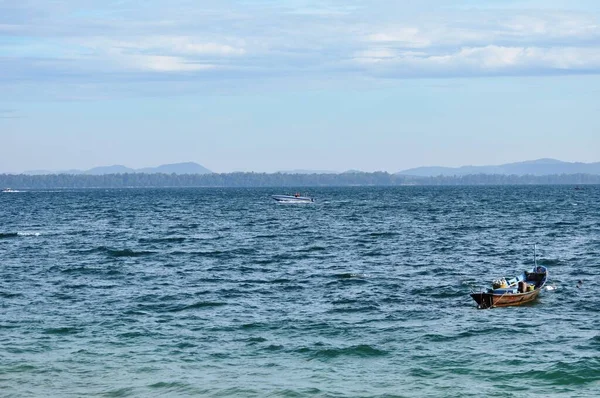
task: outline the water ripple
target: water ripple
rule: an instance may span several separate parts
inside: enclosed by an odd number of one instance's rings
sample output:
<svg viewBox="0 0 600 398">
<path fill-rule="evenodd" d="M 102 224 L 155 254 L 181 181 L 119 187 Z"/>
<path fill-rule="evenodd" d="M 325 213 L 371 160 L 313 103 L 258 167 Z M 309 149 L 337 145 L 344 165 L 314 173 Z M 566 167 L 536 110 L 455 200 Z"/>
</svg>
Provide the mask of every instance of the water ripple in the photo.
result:
<svg viewBox="0 0 600 398">
<path fill-rule="evenodd" d="M 4 227 L 0 234 L 0 383 L 5 396 L 99 396 L 122 397 L 170 396 L 377 397 L 416 396 L 559 396 L 597 397 L 600 393 L 598 352 L 600 324 L 595 286 L 600 274 L 600 187 L 592 186 L 578 192 L 567 186 L 481 187 L 310 188 L 317 201 L 305 206 L 280 206 L 270 199 L 274 189 L 147 189 L 50 191 L 0 196 L 0 214 Z M 533 243 L 538 244 L 538 263 L 549 267 L 551 289 L 531 306 L 478 310 L 468 293 L 500 277 L 511 276 L 533 265 Z"/>
</svg>

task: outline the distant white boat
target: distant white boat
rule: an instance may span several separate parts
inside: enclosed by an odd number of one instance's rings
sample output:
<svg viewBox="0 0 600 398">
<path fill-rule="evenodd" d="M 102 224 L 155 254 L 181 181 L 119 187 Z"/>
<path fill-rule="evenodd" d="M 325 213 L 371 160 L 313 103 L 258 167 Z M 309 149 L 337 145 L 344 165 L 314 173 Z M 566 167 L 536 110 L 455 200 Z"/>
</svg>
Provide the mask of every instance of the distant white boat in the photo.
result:
<svg viewBox="0 0 600 398">
<path fill-rule="evenodd" d="M 295 203 L 310 203 L 314 202 L 314 199 L 310 197 L 304 196 L 299 195 L 301 194 L 297 194 L 293 195 L 273 195 L 272 198 L 278 202 Z"/>
<path fill-rule="evenodd" d="M 18 192 L 20 191 L 16 190 L 10 188 L 6 188 L 1 191 L 4 193 L 9 193 Z"/>
</svg>

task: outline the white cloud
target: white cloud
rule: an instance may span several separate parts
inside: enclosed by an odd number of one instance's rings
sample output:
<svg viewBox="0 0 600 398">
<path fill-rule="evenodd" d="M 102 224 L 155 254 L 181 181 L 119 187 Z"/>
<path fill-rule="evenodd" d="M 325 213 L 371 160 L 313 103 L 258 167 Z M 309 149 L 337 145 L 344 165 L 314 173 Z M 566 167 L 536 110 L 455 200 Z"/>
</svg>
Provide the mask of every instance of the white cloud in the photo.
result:
<svg viewBox="0 0 600 398">
<path fill-rule="evenodd" d="M 600 27 L 596 19 L 587 15 L 564 13 L 559 14 L 551 13 L 543 15 L 516 15 L 500 23 L 500 27 L 507 34 L 524 37 L 538 37 L 542 36 L 548 39 L 564 38 L 577 39 L 588 39 L 600 37 Z"/>
<path fill-rule="evenodd" d="M 120 56 L 117 61 L 126 67 L 135 69 L 159 72 L 185 72 L 207 70 L 214 69 L 215 65 L 194 63 L 187 60 L 185 58 L 172 56 L 148 55 L 131 55 L 127 56 Z"/>
<path fill-rule="evenodd" d="M 74 48 L 79 48 L 81 54 L 86 54 L 85 58 L 102 59 L 115 68 L 124 68 L 131 71 L 135 70 L 159 72 L 185 72 L 210 70 L 219 68 L 217 62 L 230 57 L 240 56 L 246 53 L 245 49 L 228 45 L 201 41 L 192 37 L 180 36 L 152 36 L 139 38 L 129 38 L 118 40 L 103 38 L 89 38 L 73 41 Z"/>
<path fill-rule="evenodd" d="M 381 0 L 265 2 L 205 0 L 202 6 L 188 0 L 173 0 L 168 7 L 158 1 L 151 1 L 143 8 L 135 7 L 129 2 L 109 3 L 96 0 L 86 0 L 84 5 L 74 0 L 38 4 L 32 0 L 4 3 L 0 0 L 0 12 L 3 16 L 0 33 L 6 40 L 0 41 L 0 55 L 11 58 L 11 67 L 2 69 L 6 81 L 30 80 L 71 79 L 83 83 L 97 80 L 103 71 L 105 79 L 128 80 L 119 73 L 140 74 L 139 78 L 155 81 L 149 72 L 175 74 L 180 72 L 193 79 L 197 71 L 224 70 L 211 76 L 215 85 L 221 85 L 227 79 L 267 80 L 274 76 L 284 76 L 299 80 L 345 80 L 348 73 L 362 73 L 368 77 L 384 75 L 389 77 L 478 75 L 483 74 L 540 74 L 556 71 L 563 73 L 600 73 L 596 57 L 600 47 L 600 16 L 593 12 L 556 11 L 549 7 L 527 10 L 506 4 L 489 9 L 490 1 L 468 2 L 468 7 L 446 7 L 443 0 L 427 0 L 400 2 Z"/>
<path fill-rule="evenodd" d="M 465 47 L 450 53 L 403 52 L 399 51 L 393 56 L 391 49 L 385 50 L 386 57 L 379 56 L 379 50 L 365 51 L 357 53 L 354 62 L 364 67 L 367 72 L 398 77 L 420 75 L 424 76 L 433 75 L 443 75 L 472 74 L 476 75 L 487 74 L 526 73 L 530 71 L 587 71 L 600 69 L 600 52 L 597 48 L 557 47 L 553 48 L 531 47 L 510 47 L 491 45 L 479 47 Z"/>
<path fill-rule="evenodd" d="M 243 55 L 247 52 L 242 48 L 229 45 L 211 42 L 205 42 L 196 38 L 187 36 L 154 36 L 133 40 L 129 40 L 108 42 L 106 45 L 115 46 L 132 51 L 147 51 L 165 53 L 171 53 L 187 55 L 197 55 L 220 56 L 224 57 Z"/>
<path fill-rule="evenodd" d="M 357 53 L 356 56 L 361 59 L 372 60 L 376 60 L 390 58 L 394 58 L 398 56 L 398 53 L 390 49 L 386 48 L 374 48 L 376 49 L 371 49 L 363 51 Z"/>
<path fill-rule="evenodd" d="M 421 48 L 430 46 L 432 42 L 431 38 L 427 37 L 428 35 L 423 32 L 418 28 L 414 27 L 402 27 L 398 28 L 395 28 L 385 32 L 371 34 L 367 36 L 368 41 L 388 43 L 396 43 L 411 48 Z"/>
<path fill-rule="evenodd" d="M 409 25 L 401 23 L 378 27 L 370 33 L 366 34 L 365 41 L 373 43 L 383 43 L 405 48 L 425 48 L 437 46 L 458 46 L 456 47 L 483 45 L 511 45 L 526 43 L 540 45 L 563 44 L 567 41 L 572 44 L 600 39 L 600 25 L 597 19 L 589 16 L 578 14 L 563 14 L 547 13 L 539 15 L 531 15 L 527 14 L 511 15 L 500 14 L 499 16 L 483 15 L 473 15 L 479 17 L 482 21 L 477 21 L 473 18 L 462 18 L 452 22 L 431 20 Z"/>
<path fill-rule="evenodd" d="M 437 19 L 432 16 L 425 20 L 415 20 L 408 23 L 403 22 L 383 24 L 370 31 L 367 29 L 362 41 L 364 47 L 356 49 L 352 55 L 353 64 L 360 66 L 366 73 L 391 77 L 432 76 L 452 76 L 555 73 L 581 73 L 600 72 L 600 27 L 597 16 L 566 12 L 518 12 L 496 11 L 492 12 L 464 12 L 447 20 Z"/>
</svg>

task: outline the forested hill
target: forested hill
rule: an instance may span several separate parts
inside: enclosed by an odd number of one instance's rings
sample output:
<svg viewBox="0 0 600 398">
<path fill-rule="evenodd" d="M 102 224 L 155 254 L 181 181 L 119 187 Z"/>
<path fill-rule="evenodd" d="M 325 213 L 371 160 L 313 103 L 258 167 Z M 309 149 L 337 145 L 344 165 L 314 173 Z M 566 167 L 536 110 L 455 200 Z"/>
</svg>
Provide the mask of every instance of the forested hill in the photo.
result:
<svg viewBox="0 0 600 398">
<path fill-rule="evenodd" d="M 0 188 L 25 189 L 88 188 L 167 187 L 288 187 L 311 186 L 385 186 L 408 185 L 503 185 L 544 184 L 600 184 L 600 175 L 582 174 L 535 176 L 498 175 L 482 174 L 459 176 L 420 177 L 391 174 L 383 172 L 364 173 L 323 174 L 244 173 L 210 174 L 156 174 L 134 173 L 99 175 L 71 175 L 67 174 L 51 175 L 0 174 Z"/>
</svg>

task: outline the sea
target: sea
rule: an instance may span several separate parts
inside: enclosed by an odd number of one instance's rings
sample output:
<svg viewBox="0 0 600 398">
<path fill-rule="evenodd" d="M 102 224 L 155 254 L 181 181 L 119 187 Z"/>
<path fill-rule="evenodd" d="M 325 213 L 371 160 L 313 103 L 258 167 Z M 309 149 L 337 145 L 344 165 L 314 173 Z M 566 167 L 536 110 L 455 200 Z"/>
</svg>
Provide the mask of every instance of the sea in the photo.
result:
<svg viewBox="0 0 600 398">
<path fill-rule="evenodd" d="M 113 189 L 26 191 L 0 194 L 0 397 L 600 397 L 600 308 L 598 284 L 600 275 L 600 186 L 461 186 L 247 188 Z M 533 267 L 535 260 L 549 269 L 548 287 L 532 305 L 480 310 L 468 293 L 488 287 L 498 277 L 511 277 Z M 270 196 L 298 192 L 316 199 L 310 204 L 276 203 Z"/>
</svg>

